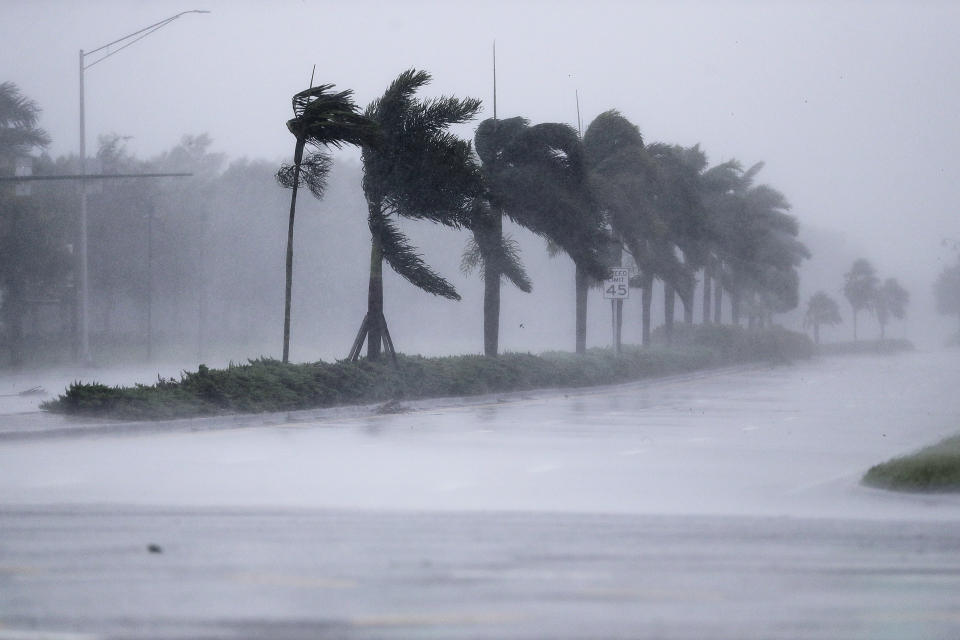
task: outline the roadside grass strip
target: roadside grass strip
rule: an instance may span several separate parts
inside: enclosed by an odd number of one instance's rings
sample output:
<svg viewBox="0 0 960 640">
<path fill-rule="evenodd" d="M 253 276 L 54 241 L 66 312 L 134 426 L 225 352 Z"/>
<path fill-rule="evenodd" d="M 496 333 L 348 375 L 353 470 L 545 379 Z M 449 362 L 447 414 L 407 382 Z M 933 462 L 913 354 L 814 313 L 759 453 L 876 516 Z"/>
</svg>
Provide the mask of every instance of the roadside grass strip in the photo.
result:
<svg viewBox="0 0 960 640">
<path fill-rule="evenodd" d="M 40 406 L 50 412 L 132 420 L 158 420 L 215 415 L 283 411 L 428 398 L 473 396 L 499 392 L 554 388 L 576 388 L 620 383 L 748 362 L 788 362 L 813 355 L 813 343 L 804 335 L 778 328 L 751 330 L 735 327 L 684 327 L 677 331 L 670 346 L 656 344 L 649 348 L 626 346 L 618 356 L 609 349 L 591 349 L 581 355 L 559 352 L 539 354 L 506 353 L 494 358 L 477 355 L 467 355 L 429 358 L 399 355 L 395 365 L 388 358 L 374 363 L 367 360 L 287 364 L 265 357 L 220 369 L 212 369 L 200 363 L 196 372 L 183 372 L 179 378 L 159 379 L 156 384 L 112 387 L 95 382 L 74 382 L 58 397 Z"/>
<path fill-rule="evenodd" d="M 888 490 L 911 492 L 960 492 L 960 434 L 908 455 L 894 458 L 869 469 L 862 480 L 865 485 Z"/>
</svg>

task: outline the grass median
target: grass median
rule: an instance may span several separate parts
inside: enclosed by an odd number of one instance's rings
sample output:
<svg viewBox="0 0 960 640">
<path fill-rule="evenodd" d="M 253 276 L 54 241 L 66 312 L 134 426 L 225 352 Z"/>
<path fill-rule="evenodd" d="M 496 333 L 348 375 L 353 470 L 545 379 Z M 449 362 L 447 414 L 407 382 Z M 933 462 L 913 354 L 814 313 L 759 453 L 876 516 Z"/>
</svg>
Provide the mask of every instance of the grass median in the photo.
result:
<svg viewBox="0 0 960 640">
<path fill-rule="evenodd" d="M 471 355 L 432 358 L 399 355 L 395 366 L 390 360 L 350 362 L 287 364 L 266 357 L 221 369 L 211 369 L 201 364 L 195 372 L 183 372 L 179 379 L 159 379 L 156 384 L 112 387 L 94 382 L 75 382 L 59 397 L 40 406 L 45 410 L 58 413 L 138 420 L 163 419 L 210 415 L 293 410 L 418 398 L 462 396 L 543 388 L 572 388 L 618 383 L 746 362 L 770 361 L 784 362 L 813 355 L 813 345 L 806 336 L 778 328 L 759 330 L 713 325 L 686 327 L 676 333 L 671 346 L 625 347 L 619 356 L 608 349 L 591 349 L 584 355 L 550 352 L 540 355 L 509 353 L 493 358 Z"/>
<path fill-rule="evenodd" d="M 890 490 L 910 492 L 960 492 L 960 434 L 908 455 L 892 459 L 869 469 L 863 479 L 863 483 L 869 486 Z"/>
</svg>

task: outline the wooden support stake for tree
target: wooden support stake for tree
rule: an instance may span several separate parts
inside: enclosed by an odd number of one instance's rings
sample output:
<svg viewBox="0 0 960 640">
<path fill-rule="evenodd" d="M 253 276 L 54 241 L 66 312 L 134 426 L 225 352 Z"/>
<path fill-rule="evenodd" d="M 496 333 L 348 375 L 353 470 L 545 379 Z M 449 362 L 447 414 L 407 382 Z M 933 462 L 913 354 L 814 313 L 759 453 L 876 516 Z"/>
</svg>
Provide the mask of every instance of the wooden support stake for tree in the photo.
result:
<svg viewBox="0 0 960 640">
<path fill-rule="evenodd" d="M 383 331 L 384 344 L 390 354 L 392 361 L 395 366 L 398 364 L 396 354 L 385 318 L 385 316 L 381 315 L 381 319 Z"/>
<path fill-rule="evenodd" d="M 364 343 L 369 335 L 369 315 L 366 314 L 348 356 L 349 361 L 358 361 Z M 382 343 L 389 354 L 394 365 L 398 365 L 395 349 L 386 322 L 385 317 L 381 314 L 380 318 L 382 330 Z"/>
<path fill-rule="evenodd" d="M 366 314 L 349 353 L 348 358 L 351 361 L 356 361 L 359 357 L 360 352 L 367 334 L 368 326 L 368 317 Z"/>
</svg>

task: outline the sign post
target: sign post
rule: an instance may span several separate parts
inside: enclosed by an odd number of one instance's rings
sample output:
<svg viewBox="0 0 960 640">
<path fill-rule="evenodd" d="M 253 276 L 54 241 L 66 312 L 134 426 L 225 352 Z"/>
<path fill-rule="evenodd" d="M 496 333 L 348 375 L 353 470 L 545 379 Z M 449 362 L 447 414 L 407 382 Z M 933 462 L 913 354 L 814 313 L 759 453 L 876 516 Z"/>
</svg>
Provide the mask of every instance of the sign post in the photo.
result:
<svg viewBox="0 0 960 640">
<path fill-rule="evenodd" d="M 618 267 L 610 269 L 610 278 L 604 281 L 603 290 L 605 299 L 611 299 L 612 325 L 612 341 L 615 354 L 619 355 L 621 351 L 621 337 L 619 329 L 622 325 L 622 310 L 623 300 L 629 298 L 629 269 Z"/>
</svg>

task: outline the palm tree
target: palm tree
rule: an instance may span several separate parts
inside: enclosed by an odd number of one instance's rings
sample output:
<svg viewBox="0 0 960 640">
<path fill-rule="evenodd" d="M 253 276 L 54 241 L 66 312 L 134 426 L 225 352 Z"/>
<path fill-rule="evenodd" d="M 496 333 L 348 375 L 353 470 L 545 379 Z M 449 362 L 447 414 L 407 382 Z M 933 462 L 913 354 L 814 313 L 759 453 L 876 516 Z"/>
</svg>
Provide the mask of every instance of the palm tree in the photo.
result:
<svg viewBox="0 0 960 640">
<path fill-rule="evenodd" d="M 823 291 L 818 291 L 809 299 L 806 312 L 804 319 L 804 328 L 812 327 L 814 334 L 814 341 L 818 346 L 820 343 L 820 326 L 824 324 L 831 325 L 839 324 L 842 320 L 839 313 L 839 309 L 835 300 Z"/>
<path fill-rule="evenodd" d="M 703 324 L 720 323 L 720 317 L 722 298 L 722 281 L 724 273 L 724 262 L 736 237 L 738 203 L 736 193 L 741 184 L 742 170 L 740 163 L 735 160 L 731 160 L 702 171 L 699 182 L 701 199 L 705 212 L 706 229 L 703 262 Z"/>
<path fill-rule="evenodd" d="M 849 272 L 845 275 L 844 294 L 851 306 L 853 314 L 853 330 L 854 340 L 857 341 L 857 314 L 864 309 L 871 310 L 876 299 L 876 292 L 878 280 L 873 267 L 866 259 L 860 258 L 854 262 Z"/>
<path fill-rule="evenodd" d="M 715 239 L 712 276 L 715 282 L 715 296 L 714 321 L 719 323 L 723 289 L 730 293 L 732 323 L 739 324 L 743 308 L 748 307 L 750 326 L 768 323 L 770 315 L 795 308 L 798 303 L 799 278 L 797 269 L 802 260 L 810 257 L 809 251 L 797 238 L 799 228 L 796 219 L 788 213 L 790 206 L 783 194 L 767 185 L 754 185 L 755 178 L 764 165 L 759 162 L 743 172 L 737 163 L 731 162 L 721 166 L 716 176 L 709 176 L 715 193 L 710 196 L 710 221 Z"/>
<path fill-rule="evenodd" d="M 46 147 L 51 140 L 45 131 L 37 126 L 41 110 L 35 102 L 21 94 L 16 84 L 11 82 L 2 82 L 0 86 L 0 162 L 9 163 L 18 156 L 27 154 L 36 148 Z"/>
<path fill-rule="evenodd" d="M 277 174 L 278 181 L 283 185 L 292 189 L 286 250 L 286 277 L 282 360 L 286 364 L 289 360 L 289 347 L 293 262 L 293 233 L 298 187 L 305 184 L 317 198 L 322 198 L 331 164 L 330 156 L 324 150 L 330 147 L 339 148 L 345 145 L 368 145 L 376 143 L 377 129 L 370 119 L 360 114 L 352 99 L 352 90 L 332 93 L 333 84 L 324 84 L 295 94 L 292 99 L 294 117 L 287 122 L 287 127 L 296 139 L 293 165 L 283 166 Z M 321 149 L 304 158 L 304 151 L 307 144 Z"/>
<path fill-rule="evenodd" d="M 575 264 L 576 302 L 576 349 L 579 354 L 585 352 L 586 334 L 586 294 L 591 280 L 605 277 L 608 273 L 604 257 L 605 237 L 603 222 L 589 180 L 583 145 L 576 131 L 568 125 L 557 123 L 543 123 L 531 126 L 521 117 L 501 121 L 485 121 L 478 130 L 477 150 L 484 164 L 484 174 L 492 205 L 518 223 L 548 241 L 548 249 L 553 256 L 562 251 L 571 257 Z"/>
<path fill-rule="evenodd" d="M 708 229 L 702 195 L 701 174 L 706 165 L 706 157 L 698 145 L 691 148 L 654 142 L 647 150 L 655 164 L 657 175 L 654 209 L 657 213 L 658 224 L 655 229 L 663 229 L 657 268 L 658 275 L 664 282 L 665 318 L 665 332 L 668 342 L 671 338 L 676 298 L 678 293 L 684 307 L 684 319 L 688 324 L 693 322 L 693 299 L 696 283 L 695 273 L 704 266 L 707 252 Z M 677 255 L 678 250 L 682 256 L 682 262 Z"/>
<path fill-rule="evenodd" d="M 504 276 L 522 291 L 529 293 L 532 289 L 532 284 L 520 260 L 518 244 L 511 237 L 503 235 L 503 218 L 505 214 L 523 226 L 525 210 L 514 208 L 507 212 L 504 208 L 510 194 L 503 194 L 504 184 L 503 173 L 513 170 L 518 159 L 511 153 L 519 135 L 529 129 L 529 122 L 520 116 L 503 120 L 492 118 L 480 123 L 474 137 L 476 151 L 480 161 L 484 188 L 483 195 L 473 203 L 471 228 L 474 236 L 468 243 L 461 264 L 461 270 L 466 274 L 479 266 L 484 283 L 483 320 L 484 354 L 494 358 L 499 352 L 499 326 L 501 281 Z"/>
<path fill-rule="evenodd" d="M 0 188 L 0 298 L 5 322 L 7 326 L 12 365 L 18 366 L 23 362 L 22 339 L 25 297 L 32 264 L 39 256 L 36 237 L 32 238 L 30 232 L 36 230 L 34 215 L 27 224 L 23 224 L 24 203 L 11 196 L 6 188 Z M 17 85 L 11 82 L 2 82 L 0 86 L 0 170 L 12 171 L 18 157 L 27 155 L 35 149 L 47 146 L 50 140 L 45 131 L 38 126 L 41 109 L 35 102 L 21 94 Z"/>
<path fill-rule="evenodd" d="M 876 297 L 874 303 L 878 322 L 881 330 L 880 339 L 885 339 L 885 328 L 891 315 L 897 319 L 905 318 L 907 304 L 909 300 L 909 292 L 903 288 L 895 278 L 887 278 L 876 291 Z"/>
<path fill-rule="evenodd" d="M 365 115 L 379 126 L 381 138 L 377 144 L 363 143 L 362 154 L 364 173 L 363 188 L 368 207 L 368 223 L 371 233 L 371 254 L 367 312 L 349 356 L 356 360 L 366 339 L 368 359 L 377 360 L 384 345 L 394 353 L 383 310 L 382 264 L 384 260 L 401 276 L 424 291 L 458 301 L 461 297 L 450 283 L 431 269 L 395 225 L 395 217 L 423 219 L 457 228 L 470 226 L 473 203 L 481 192 L 480 170 L 474 161 L 472 145 L 448 132 L 450 126 L 470 121 L 480 109 L 481 101 L 471 98 L 444 97 L 426 100 L 416 99 L 415 93 L 431 81 L 430 73 L 411 69 L 399 74 L 381 97 L 367 107 Z"/>
<path fill-rule="evenodd" d="M 645 146 L 639 129 L 616 110 L 610 110 L 601 114 L 590 123 L 584 136 L 584 141 L 593 190 L 610 231 L 613 249 L 610 256 L 610 264 L 621 264 L 620 246 L 624 247 L 641 273 L 631 281 L 642 288 L 641 303 L 642 343 L 648 345 L 650 340 L 650 316 L 652 283 L 658 277 L 669 283 L 685 286 L 689 277 L 677 256 L 670 237 L 669 222 L 672 192 L 659 156 L 667 148 L 663 145 Z M 619 320 L 622 301 L 618 301 L 616 316 Z"/>
<path fill-rule="evenodd" d="M 481 123 L 475 135 L 477 153 L 481 160 L 484 183 L 484 201 L 475 207 L 474 239 L 465 256 L 465 267 L 476 261 L 483 264 L 485 281 L 484 312 L 485 354 L 496 355 L 499 318 L 500 278 L 504 275 L 522 290 L 529 291 L 530 284 L 516 253 L 516 244 L 502 234 L 502 219 L 505 215 L 519 225 L 547 239 L 550 245 L 570 255 L 580 272 L 596 277 L 606 275 L 600 246 L 602 235 L 599 217 L 595 215 L 589 185 L 585 180 L 582 148 L 575 132 L 567 125 L 546 123 L 530 126 L 527 120 L 517 117 L 504 120 L 489 119 Z M 577 289 L 577 345 L 581 353 L 585 348 L 585 289 Z"/>
</svg>

